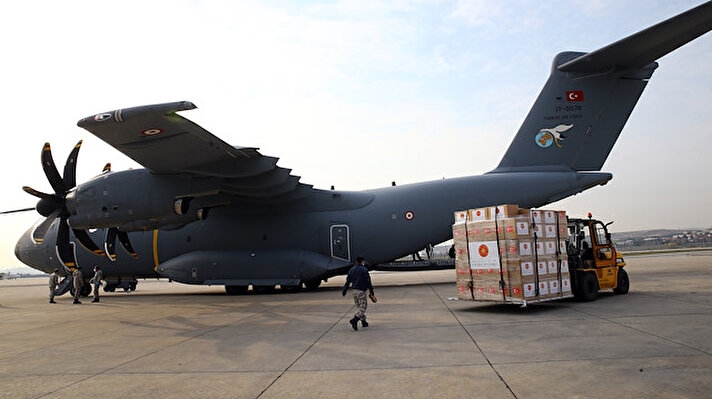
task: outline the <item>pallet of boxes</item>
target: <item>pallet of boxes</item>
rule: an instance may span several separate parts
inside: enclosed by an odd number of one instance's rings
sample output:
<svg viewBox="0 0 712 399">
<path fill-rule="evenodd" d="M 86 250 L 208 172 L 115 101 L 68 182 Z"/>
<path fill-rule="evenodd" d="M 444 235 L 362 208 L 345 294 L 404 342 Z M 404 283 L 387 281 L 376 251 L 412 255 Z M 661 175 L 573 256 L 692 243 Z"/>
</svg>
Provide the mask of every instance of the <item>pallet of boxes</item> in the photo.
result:
<svg viewBox="0 0 712 399">
<path fill-rule="evenodd" d="M 455 246 L 458 299 L 520 304 L 525 306 L 529 303 L 572 297 L 566 246 L 568 235 L 566 211 L 522 209 L 515 205 L 500 205 L 455 212 L 455 222 L 453 226 L 453 237 Z"/>
</svg>

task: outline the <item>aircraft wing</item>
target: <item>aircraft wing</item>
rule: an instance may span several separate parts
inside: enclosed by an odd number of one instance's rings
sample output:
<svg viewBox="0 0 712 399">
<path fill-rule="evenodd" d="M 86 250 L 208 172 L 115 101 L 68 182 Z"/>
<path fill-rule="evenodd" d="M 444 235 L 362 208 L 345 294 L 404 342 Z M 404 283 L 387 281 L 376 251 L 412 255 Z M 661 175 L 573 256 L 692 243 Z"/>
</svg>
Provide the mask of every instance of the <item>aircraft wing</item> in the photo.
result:
<svg viewBox="0 0 712 399">
<path fill-rule="evenodd" d="M 288 196 L 297 190 L 311 187 L 299 183 L 300 177 L 289 174 L 291 170 L 276 166 L 278 158 L 265 156 L 259 153 L 257 148 L 231 146 L 193 122 L 176 113 L 197 108 L 192 102 L 178 102 L 135 107 L 106 112 L 81 119 L 77 124 L 151 171 L 157 174 L 190 174 L 196 176 L 222 178 L 221 191 L 245 198 L 271 198 Z"/>
</svg>

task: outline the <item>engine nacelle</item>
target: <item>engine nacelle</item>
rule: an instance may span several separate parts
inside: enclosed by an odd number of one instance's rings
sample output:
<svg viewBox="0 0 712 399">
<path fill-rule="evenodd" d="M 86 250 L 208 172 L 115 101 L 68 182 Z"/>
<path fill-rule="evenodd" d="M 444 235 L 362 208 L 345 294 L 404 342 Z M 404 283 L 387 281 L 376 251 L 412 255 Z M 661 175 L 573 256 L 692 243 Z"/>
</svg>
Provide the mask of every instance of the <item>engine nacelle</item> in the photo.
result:
<svg viewBox="0 0 712 399">
<path fill-rule="evenodd" d="M 144 169 L 101 174 L 89 181 L 78 186 L 68 194 L 66 204 L 70 213 L 69 222 L 72 228 L 81 229 L 116 227 L 121 226 L 121 230 L 128 231 L 150 230 L 167 226 L 181 226 L 205 217 L 205 212 L 191 206 L 200 204 L 186 193 L 199 192 L 205 187 L 215 187 L 208 179 L 197 180 L 187 176 L 175 176 L 155 175 Z"/>
</svg>

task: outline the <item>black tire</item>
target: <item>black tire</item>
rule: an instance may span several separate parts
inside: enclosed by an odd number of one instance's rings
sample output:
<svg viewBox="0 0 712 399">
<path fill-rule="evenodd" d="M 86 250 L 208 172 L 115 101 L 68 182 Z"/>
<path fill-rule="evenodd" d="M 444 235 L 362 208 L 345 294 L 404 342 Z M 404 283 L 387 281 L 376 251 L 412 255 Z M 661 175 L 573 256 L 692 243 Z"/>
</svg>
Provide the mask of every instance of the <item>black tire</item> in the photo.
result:
<svg viewBox="0 0 712 399">
<path fill-rule="evenodd" d="M 613 289 L 613 293 L 620 295 L 624 295 L 628 293 L 630 284 L 628 274 L 623 268 L 619 269 L 617 287 Z"/>
<path fill-rule="evenodd" d="M 235 286 L 227 285 L 226 284 L 225 289 L 227 295 L 243 295 L 247 294 L 249 286 Z"/>
<path fill-rule="evenodd" d="M 253 289 L 254 293 L 259 294 L 268 294 L 273 293 L 276 289 L 274 285 L 253 285 Z"/>
<path fill-rule="evenodd" d="M 131 283 L 129 286 L 129 290 L 131 291 L 135 291 L 136 289 L 137 284 L 135 283 Z"/>
<path fill-rule="evenodd" d="M 299 285 L 282 285 L 280 286 L 280 290 L 286 293 L 295 293 L 300 291 L 301 289 L 301 284 Z"/>
<path fill-rule="evenodd" d="M 583 302 L 587 302 L 596 300 L 598 296 L 598 283 L 596 275 L 594 272 L 587 272 L 580 274 L 577 283 L 578 286 L 576 299 Z"/>
<path fill-rule="evenodd" d="M 81 289 L 80 295 L 83 297 L 88 297 L 92 292 L 92 288 L 90 284 L 84 284 Z"/>
<path fill-rule="evenodd" d="M 316 291 L 319 287 L 321 283 L 321 279 L 313 279 L 315 280 L 310 280 L 304 281 L 304 285 L 308 291 Z"/>
</svg>

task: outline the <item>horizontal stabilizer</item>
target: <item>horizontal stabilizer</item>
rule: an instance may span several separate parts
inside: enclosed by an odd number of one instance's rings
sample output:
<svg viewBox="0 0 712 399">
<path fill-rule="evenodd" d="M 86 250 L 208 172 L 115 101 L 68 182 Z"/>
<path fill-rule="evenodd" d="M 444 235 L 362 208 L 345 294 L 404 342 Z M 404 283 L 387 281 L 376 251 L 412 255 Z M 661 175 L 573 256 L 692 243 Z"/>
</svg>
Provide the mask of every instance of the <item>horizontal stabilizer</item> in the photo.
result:
<svg viewBox="0 0 712 399">
<path fill-rule="evenodd" d="M 581 56 L 558 66 L 558 70 L 565 72 L 587 73 L 604 72 L 617 67 L 628 68 L 640 68 L 651 63 L 670 52 L 706 33 L 712 29 L 712 0 L 701 5 L 609 45 Z"/>
</svg>

